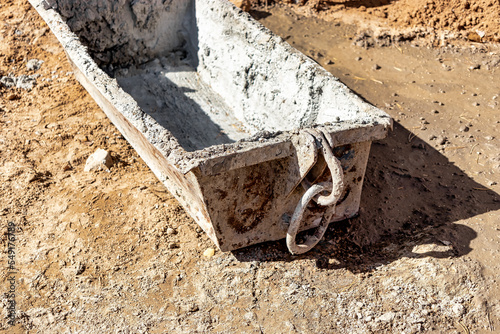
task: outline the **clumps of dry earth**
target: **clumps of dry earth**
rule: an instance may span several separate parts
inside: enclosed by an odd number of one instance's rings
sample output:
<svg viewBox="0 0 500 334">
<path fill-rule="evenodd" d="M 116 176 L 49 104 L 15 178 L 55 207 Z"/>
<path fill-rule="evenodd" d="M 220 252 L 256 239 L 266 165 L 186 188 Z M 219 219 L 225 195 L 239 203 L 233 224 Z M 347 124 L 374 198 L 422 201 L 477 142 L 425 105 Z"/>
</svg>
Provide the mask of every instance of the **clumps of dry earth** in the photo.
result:
<svg viewBox="0 0 500 334">
<path fill-rule="evenodd" d="M 265 10 L 271 4 L 283 4 L 292 8 L 298 13 L 310 17 L 319 18 L 329 21 L 341 21 L 345 23 L 358 25 L 360 29 L 376 35 L 383 34 L 406 40 L 417 40 L 422 44 L 430 44 L 436 46 L 442 46 L 443 44 L 466 45 L 471 42 L 477 43 L 490 42 L 500 42 L 500 3 L 495 0 L 401 0 L 397 1 L 385 0 L 364 0 L 352 1 L 344 0 L 336 1 L 314 0 L 279 0 L 275 1 L 255 0 L 235 0 L 234 3 L 242 8 L 249 8 L 248 2 L 257 10 Z"/>
</svg>

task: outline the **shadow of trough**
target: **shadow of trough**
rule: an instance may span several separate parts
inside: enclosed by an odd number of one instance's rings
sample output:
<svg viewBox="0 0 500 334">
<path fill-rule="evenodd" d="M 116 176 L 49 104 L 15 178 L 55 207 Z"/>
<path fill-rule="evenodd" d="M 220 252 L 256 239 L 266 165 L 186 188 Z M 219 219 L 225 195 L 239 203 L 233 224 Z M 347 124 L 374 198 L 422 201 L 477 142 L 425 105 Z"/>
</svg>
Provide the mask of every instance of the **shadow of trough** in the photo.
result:
<svg viewBox="0 0 500 334">
<path fill-rule="evenodd" d="M 135 99 L 142 110 L 149 115 L 162 127 L 169 130 L 185 151 L 193 151 L 216 145 L 231 143 L 235 142 L 225 134 L 222 128 L 209 117 L 205 111 L 190 95 L 197 94 L 197 90 L 203 90 L 199 87 L 184 87 L 171 81 L 164 75 L 152 75 L 146 73 L 130 77 L 118 77 L 117 79 L 122 88 Z M 195 73 L 194 69 L 186 66 L 190 72 Z"/>
<path fill-rule="evenodd" d="M 433 257 L 437 258 L 458 257 L 468 254 L 471 250 L 470 243 L 477 235 L 475 231 L 467 226 L 456 222 L 500 208 L 500 195 L 486 188 L 469 177 L 438 151 L 416 136 L 409 143 L 408 139 L 411 132 L 399 124 L 395 124 L 394 130 L 390 132 L 387 138 L 373 143 L 363 186 L 360 214 L 355 218 L 339 222 L 331 223 L 322 241 L 311 252 L 298 256 L 289 254 L 284 240 L 257 245 L 234 251 L 235 257 L 241 261 L 292 261 L 298 259 L 315 259 L 318 268 L 327 269 L 346 268 L 353 272 L 361 272 L 370 271 L 382 263 L 389 263 L 403 257 Z"/>
</svg>

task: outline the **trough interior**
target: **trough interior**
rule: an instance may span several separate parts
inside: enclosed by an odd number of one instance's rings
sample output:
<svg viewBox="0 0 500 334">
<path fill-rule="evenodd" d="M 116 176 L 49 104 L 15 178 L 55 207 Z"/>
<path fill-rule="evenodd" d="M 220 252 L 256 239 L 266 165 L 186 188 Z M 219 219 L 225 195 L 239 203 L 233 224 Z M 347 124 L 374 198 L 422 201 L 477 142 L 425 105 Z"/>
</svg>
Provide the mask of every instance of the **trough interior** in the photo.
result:
<svg viewBox="0 0 500 334">
<path fill-rule="evenodd" d="M 184 150 L 195 151 L 214 145 L 229 143 L 251 136 L 260 131 L 286 131 L 323 123 L 357 119 L 365 123 L 373 121 L 366 111 L 371 107 L 363 102 L 335 78 L 241 11 L 225 0 L 114 0 L 110 1 L 88 0 L 50 0 L 52 7 L 58 10 L 73 31 L 78 35 L 100 67 L 116 78 L 121 87 L 135 99 L 141 108 L 162 126 L 170 131 Z"/>
</svg>

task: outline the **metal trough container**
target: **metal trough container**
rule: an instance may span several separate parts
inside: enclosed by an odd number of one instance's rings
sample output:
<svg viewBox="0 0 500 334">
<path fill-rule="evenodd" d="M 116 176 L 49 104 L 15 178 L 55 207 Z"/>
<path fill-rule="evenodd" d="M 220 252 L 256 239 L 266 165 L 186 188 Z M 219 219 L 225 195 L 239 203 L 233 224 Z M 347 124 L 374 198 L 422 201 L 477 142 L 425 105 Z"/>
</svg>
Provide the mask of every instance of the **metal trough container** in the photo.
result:
<svg viewBox="0 0 500 334">
<path fill-rule="evenodd" d="M 361 190 L 371 142 L 385 137 L 393 122 L 388 115 L 358 97 L 328 72 L 226 0 L 30 0 L 64 47 L 77 78 L 156 175 L 223 252 L 266 241 L 286 238 L 291 253 L 304 253 L 316 244 L 329 223 L 351 217 L 359 211 Z M 297 245 L 294 237 L 298 231 L 318 228 L 305 244 Z"/>
</svg>

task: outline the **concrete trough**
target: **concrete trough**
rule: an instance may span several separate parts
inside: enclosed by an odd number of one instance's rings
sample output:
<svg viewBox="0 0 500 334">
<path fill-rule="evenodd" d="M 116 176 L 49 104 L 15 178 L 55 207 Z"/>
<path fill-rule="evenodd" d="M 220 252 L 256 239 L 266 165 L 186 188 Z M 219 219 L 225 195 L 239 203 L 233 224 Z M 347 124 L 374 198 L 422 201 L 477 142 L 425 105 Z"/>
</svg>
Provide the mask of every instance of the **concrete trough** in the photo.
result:
<svg viewBox="0 0 500 334">
<path fill-rule="evenodd" d="M 362 100 L 318 64 L 292 47 L 241 10 L 224 0 L 30 0 L 63 46 L 72 65 L 76 77 L 157 176 L 223 252 L 266 241 L 286 238 L 291 253 L 303 253 L 315 245 L 330 222 L 342 220 L 356 215 L 359 209 L 361 190 L 371 142 L 385 137 L 393 122 L 387 114 Z M 303 244 L 296 245 L 295 233 L 312 228 L 317 229 Z"/>
</svg>

